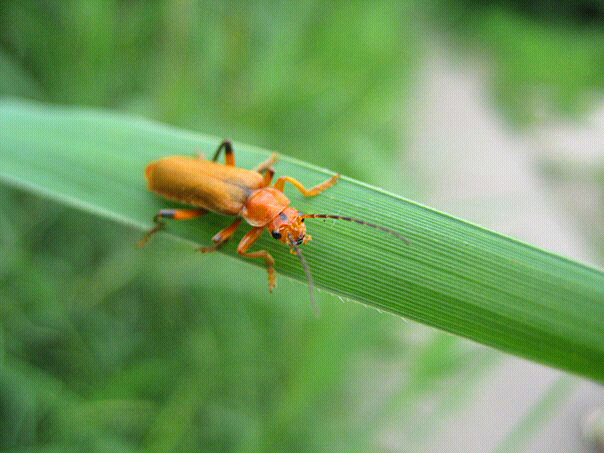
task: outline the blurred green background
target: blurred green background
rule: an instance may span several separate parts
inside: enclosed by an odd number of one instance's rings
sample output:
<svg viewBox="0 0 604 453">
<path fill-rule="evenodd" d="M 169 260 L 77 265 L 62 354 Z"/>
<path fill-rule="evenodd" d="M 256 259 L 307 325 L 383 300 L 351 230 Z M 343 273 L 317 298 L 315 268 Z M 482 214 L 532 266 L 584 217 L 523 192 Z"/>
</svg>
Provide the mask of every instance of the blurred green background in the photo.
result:
<svg viewBox="0 0 604 453">
<path fill-rule="evenodd" d="M 158 237 L 144 254 L 132 248 L 141 233 L 11 188 L 0 187 L 0 450 L 79 451 L 309 451 L 425 451 L 433 437 L 463 405 L 476 382 L 499 356 L 488 350 L 324 294 L 318 294 L 323 316 L 317 321 L 311 314 L 306 286 L 280 278 L 278 295 L 268 296 L 264 274 L 220 254 L 200 262 L 186 246 Z M 273 149 L 403 194 L 417 192 L 396 169 L 408 141 L 408 100 L 430 41 L 448 41 L 452 52 L 482 52 L 492 64 L 491 92 L 508 122 L 528 128 L 538 117 L 531 101 L 536 92 L 549 110 L 579 116 L 588 106 L 591 94 L 604 90 L 604 2 L 562 2 L 555 7 L 546 2 L 404 1 L 351 2 L 298 1 L 208 2 L 188 0 L 73 0 L 62 2 L 25 0 L 0 2 L 0 94 L 53 103 L 91 106 L 123 111 L 197 131 Z"/>
</svg>

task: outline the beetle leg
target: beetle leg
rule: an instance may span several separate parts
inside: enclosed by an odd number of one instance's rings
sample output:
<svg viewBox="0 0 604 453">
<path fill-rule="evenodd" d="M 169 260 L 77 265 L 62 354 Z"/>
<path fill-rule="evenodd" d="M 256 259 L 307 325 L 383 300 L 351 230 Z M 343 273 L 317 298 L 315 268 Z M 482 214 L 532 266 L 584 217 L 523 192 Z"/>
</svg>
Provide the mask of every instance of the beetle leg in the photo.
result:
<svg viewBox="0 0 604 453">
<path fill-rule="evenodd" d="M 241 256 L 249 258 L 260 258 L 264 259 L 268 274 L 269 288 L 270 293 L 275 286 L 275 281 L 274 260 L 268 252 L 264 250 L 248 253 L 246 252 L 260 236 L 262 233 L 265 227 L 255 227 L 246 234 L 241 240 L 237 248 L 237 252 Z"/>
<path fill-rule="evenodd" d="M 154 216 L 153 220 L 155 224 L 153 228 L 146 233 L 145 236 L 136 244 L 139 248 L 144 246 L 150 238 L 153 235 L 165 227 L 165 223 L 159 220 L 162 218 L 168 218 L 176 220 L 189 220 L 206 214 L 208 211 L 204 209 L 194 209 L 190 210 L 184 209 L 162 209 Z"/>
<path fill-rule="evenodd" d="M 293 178 L 287 176 L 281 177 L 278 179 L 274 186 L 276 189 L 282 192 L 284 188 L 285 183 L 288 182 L 295 186 L 297 190 L 301 192 L 304 196 L 308 197 L 315 196 L 319 194 L 329 188 L 333 186 L 337 181 L 339 177 L 339 174 L 333 176 L 329 179 L 322 183 L 317 185 L 310 189 L 306 189 L 300 182 Z"/>
<path fill-rule="evenodd" d="M 221 150 L 224 149 L 225 151 L 225 165 L 230 166 L 235 166 L 235 160 L 231 140 L 223 140 L 216 150 L 212 161 L 216 162 L 219 156 Z"/>
<path fill-rule="evenodd" d="M 263 182 L 261 187 L 266 187 L 270 185 L 274 175 L 274 171 L 272 165 L 277 161 L 278 157 L 276 153 L 273 153 L 270 158 L 262 162 L 255 167 L 251 170 L 259 173 L 263 175 Z"/>
<path fill-rule="evenodd" d="M 264 174 L 263 176 L 263 180 L 262 187 L 266 187 L 271 185 L 270 184 L 273 178 L 274 174 L 274 170 L 272 169 L 267 169 Z"/>
<path fill-rule="evenodd" d="M 204 253 L 212 252 L 218 249 L 227 242 L 234 233 L 240 224 L 243 219 L 239 217 L 230 225 L 217 233 L 212 239 L 215 245 L 208 247 L 202 247 L 197 249 L 199 252 Z"/>
<path fill-rule="evenodd" d="M 262 162 L 252 169 L 252 171 L 255 171 L 259 173 L 262 173 L 267 170 L 271 169 L 272 165 L 278 160 L 278 156 L 277 153 L 273 153 L 269 158 Z"/>
</svg>

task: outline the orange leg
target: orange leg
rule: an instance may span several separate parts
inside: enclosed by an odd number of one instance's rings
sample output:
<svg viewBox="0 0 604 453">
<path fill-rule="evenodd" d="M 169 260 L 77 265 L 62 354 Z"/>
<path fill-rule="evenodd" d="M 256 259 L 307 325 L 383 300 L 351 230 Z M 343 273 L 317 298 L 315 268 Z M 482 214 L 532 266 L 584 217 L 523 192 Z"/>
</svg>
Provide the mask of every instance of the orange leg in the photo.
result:
<svg viewBox="0 0 604 453">
<path fill-rule="evenodd" d="M 212 239 L 215 245 L 208 247 L 202 247 L 196 250 L 202 253 L 212 252 L 218 249 L 227 242 L 234 233 L 240 224 L 243 218 L 237 218 L 232 224 L 217 233 Z"/>
<path fill-rule="evenodd" d="M 263 183 L 262 187 L 265 187 L 270 186 L 271 181 L 272 181 L 274 174 L 274 170 L 272 169 L 267 169 L 264 174 L 263 177 Z"/>
<path fill-rule="evenodd" d="M 252 169 L 252 171 L 255 171 L 259 173 L 262 173 L 267 170 L 271 169 L 272 165 L 278 160 L 278 156 L 277 153 L 273 153 L 269 158 L 262 162 Z"/>
<path fill-rule="evenodd" d="M 223 140 L 216 150 L 212 161 L 216 162 L 220 154 L 220 152 L 223 148 L 225 151 L 225 165 L 230 166 L 235 166 L 235 160 L 233 151 L 232 144 L 229 140 Z"/>
<path fill-rule="evenodd" d="M 208 211 L 204 209 L 162 209 L 154 216 L 153 220 L 155 224 L 153 228 L 146 233 L 145 236 L 136 244 L 139 248 L 144 246 L 150 238 L 153 235 L 165 227 L 165 223 L 159 220 L 161 218 L 168 218 L 176 220 L 187 220 L 199 217 L 207 213 Z"/>
<path fill-rule="evenodd" d="M 278 191 L 283 191 L 285 183 L 288 182 L 295 186 L 304 196 L 308 197 L 315 196 L 326 190 L 334 185 L 339 177 L 339 175 L 335 175 L 326 181 L 310 189 L 306 189 L 300 182 L 293 178 L 287 176 L 281 177 L 278 179 L 274 186 Z"/>
<path fill-rule="evenodd" d="M 263 183 L 262 187 L 266 187 L 270 185 L 274 175 L 274 171 L 272 166 L 277 160 L 277 154 L 273 153 L 268 159 L 262 162 L 252 169 L 260 174 L 264 173 L 263 178 Z"/>
<path fill-rule="evenodd" d="M 275 281 L 274 260 L 268 252 L 264 250 L 248 253 L 246 252 L 260 236 L 262 233 L 265 227 L 255 227 L 246 234 L 241 240 L 237 248 L 237 252 L 241 256 L 249 258 L 263 258 L 265 262 L 268 274 L 269 288 L 270 293 L 275 286 Z"/>
</svg>

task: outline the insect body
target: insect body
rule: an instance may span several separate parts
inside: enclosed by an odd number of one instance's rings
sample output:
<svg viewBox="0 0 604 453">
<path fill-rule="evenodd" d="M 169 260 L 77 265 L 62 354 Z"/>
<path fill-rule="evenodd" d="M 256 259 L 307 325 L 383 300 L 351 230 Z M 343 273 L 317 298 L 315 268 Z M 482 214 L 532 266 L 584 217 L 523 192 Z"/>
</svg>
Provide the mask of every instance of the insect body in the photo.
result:
<svg viewBox="0 0 604 453">
<path fill-rule="evenodd" d="M 328 218 L 352 221 L 389 233 L 408 243 L 403 236 L 392 230 L 353 218 L 334 215 L 304 214 L 289 206 L 289 200 L 283 193 L 285 183 L 289 182 L 306 197 L 316 196 L 336 183 L 339 175 L 334 175 L 326 181 L 310 189 L 306 189 L 300 182 L 288 176 L 280 177 L 271 188 L 274 173 L 272 165 L 276 160 L 275 154 L 251 170 L 236 167 L 231 143 L 225 140 L 220 144 L 211 161 L 198 158 L 172 156 L 152 162 L 144 169 L 149 190 L 169 200 L 193 206 L 195 209 L 162 209 L 154 217 L 155 225 L 138 244 L 142 247 L 153 234 L 164 227 L 163 218 L 186 220 L 201 216 L 210 211 L 236 218 L 229 226 L 220 231 L 212 238 L 214 245 L 197 249 L 204 253 L 216 250 L 227 242 L 236 230 L 243 219 L 253 227 L 241 240 L 237 248 L 239 255 L 249 258 L 264 259 L 268 274 L 269 292 L 275 287 L 274 258 L 265 250 L 247 252 L 266 227 L 272 237 L 289 246 L 291 252 L 299 255 L 309 282 L 313 307 L 312 279 L 299 247 L 312 239 L 307 233 L 304 218 Z M 225 164 L 216 163 L 221 151 L 225 150 Z"/>
</svg>

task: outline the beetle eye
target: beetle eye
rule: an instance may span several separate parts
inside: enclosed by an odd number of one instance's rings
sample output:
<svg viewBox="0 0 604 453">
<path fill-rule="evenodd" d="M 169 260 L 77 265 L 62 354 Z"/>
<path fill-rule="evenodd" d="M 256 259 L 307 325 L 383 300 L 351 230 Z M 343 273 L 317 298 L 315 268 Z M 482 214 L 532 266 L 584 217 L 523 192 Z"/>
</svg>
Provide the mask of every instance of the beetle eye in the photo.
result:
<svg viewBox="0 0 604 453">
<path fill-rule="evenodd" d="M 280 239 L 281 237 L 281 233 L 277 231 L 272 231 L 272 233 L 271 233 L 273 238 L 276 239 Z"/>
</svg>

